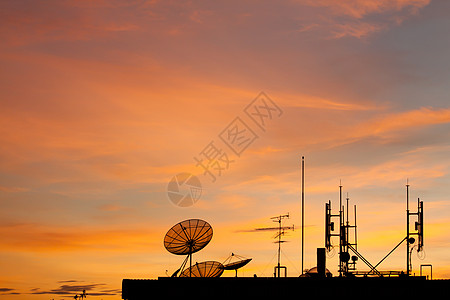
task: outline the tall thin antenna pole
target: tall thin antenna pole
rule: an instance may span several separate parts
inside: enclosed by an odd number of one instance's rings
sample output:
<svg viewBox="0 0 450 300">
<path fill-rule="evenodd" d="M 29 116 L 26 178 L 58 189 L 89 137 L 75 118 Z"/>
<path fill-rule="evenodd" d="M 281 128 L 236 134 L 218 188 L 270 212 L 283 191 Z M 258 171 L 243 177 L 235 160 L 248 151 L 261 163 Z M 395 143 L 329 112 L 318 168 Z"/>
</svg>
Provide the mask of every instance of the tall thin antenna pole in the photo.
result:
<svg viewBox="0 0 450 300">
<path fill-rule="evenodd" d="M 349 241 L 349 209 L 348 211 L 349 207 L 349 198 L 348 193 L 347 191 L 346 204 L 346 233 L 345 237 L 346 235 L 346 242 L 348 245 Z"/>
<path fill-rule="evenodd" d="M 340 215 L 343 211 L 342 204 L 342 186 L 343 188 L 342 183 L 340 179 L 339 192 L 339 200 L 340 205 L 339 209 L 340 211 Z M 341 216 L 340 221 L 340 225 L 342 225 L 344 221 L 343 220 L 343 216 Z"/>
<path fill-rule="evenodd" d="M 356 220 L 357 222 L 356 211 L 356 205 L 354 205 L 354 216 L 355 222 L 354 220 L 355 224 L 355 248 L 357 251 L 357 224 Z"/>
<path fill-rule="evenodd" d="M 407 178 L 406 191 L 406 200 L 407 224 L 407 230 L 406 243 L 407 247 L 406 252 L 407 255 L 406 256 L 407 276 L 409 276 L 410 270 L 410 262 L 409 255 L 410 257 L 409 248 L 409 185 L 408 180 Z"/>
<path fill-rule="evenodd" d="M 346 204 L 346 222 L 347 228 L 349 225 L 349 199 L 348 192 L 347 191 Z M 348 233 L 348 228 L 347 229 L 347 235 Z"/>
<path fill-rule="evenodd" d="M 304 268 L 304 164 L 305 166 L 304 160 L 304 156 L 302 156 L 302 184 L 301 188 L 302 214 L 302 226 L 301 224 L 302 230 L 302 248 L 301 261 L 302 259 L 301 266 L 301 273 L 303 276 Z"/>
</svg>

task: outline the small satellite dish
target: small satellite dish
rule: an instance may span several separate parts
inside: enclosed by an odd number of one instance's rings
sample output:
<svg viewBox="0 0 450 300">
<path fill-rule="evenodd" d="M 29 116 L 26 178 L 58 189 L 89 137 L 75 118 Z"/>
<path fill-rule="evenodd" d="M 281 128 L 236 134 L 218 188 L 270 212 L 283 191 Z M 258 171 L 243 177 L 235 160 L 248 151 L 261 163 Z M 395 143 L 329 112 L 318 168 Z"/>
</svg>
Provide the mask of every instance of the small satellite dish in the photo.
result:
<svg viewBox="0 0 450 300">
<path fill-rule="evenodd" d="M 188 255 L 196 252 L 204 248 L 210 241 L 213 235 L 213 231 L 211 225 L 205 221 L 198 219 L 188 219 L 173 226 L 166 234 L 164 238 L 164 246 L 170 253 L 178 255 Z"/>
<path fill-rule="evenodd" d="M 249 263 L 252 259 L 250 258 L 248 259 L 246 259 L 234 262 L 224 265 L 224 269 L 227 270 L 235 270 L 240 268 L 244 266 Z"/>
<path fill-rule="evenodd" d="M 249 263 L 252 259 L 250 258 L 246 258 L 233 253 L 224 261 L 223 266 L 224 264 L 224 270 L 235 270 L 236 272 L 236 278 L 237 276 L 237 270 L 243 267 Z M 232 261 L 234 257 L 235 261 Z"/>
<path fill-rule="evenodd" d="M 224 270 L 224 266 L 219 262 L 215 261 L 207 261 L 203 262 L 197 263 L 189 268 L 185 269 L 180 275 L 180 277 L 220 277 L 222 274 Z"/>
<path fill-rule="evenodd" d="M 346 262 L 348 262 L 350 260 L 350 256 L 349 252 L 341 252 L 339 255 L 341 261 Z"/>
</svg>

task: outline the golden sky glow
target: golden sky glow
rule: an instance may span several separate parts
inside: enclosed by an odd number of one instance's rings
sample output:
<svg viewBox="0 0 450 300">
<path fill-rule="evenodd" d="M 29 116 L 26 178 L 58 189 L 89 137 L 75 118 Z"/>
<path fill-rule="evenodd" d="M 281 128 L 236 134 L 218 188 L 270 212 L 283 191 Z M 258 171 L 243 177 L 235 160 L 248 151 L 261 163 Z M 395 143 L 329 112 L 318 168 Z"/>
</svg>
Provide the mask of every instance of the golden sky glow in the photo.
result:
<svg viewBox="0 0 450 300">
<path fill-rule="evenodd" d="M 358 249 L 374 265 L 405 236 L 405 180 L 411 184 L 411 208 L 419 196 L 425 207 L 425 259 L 413 255 L 413 271 L 418 275 L 420 264 L 433 264 L 433 278 L 450 278 L 449 229 L 450 134 L 449 61 L 450 4 L 446 1 L 420 0 L 382 0 L 192 1 L 105 1 L 14 0 L 0 2 L 0 271 L 0 299 L 68 299 L 84 287 L 97 299 L 119 299 L 122 278 L 154 278 L 174 272 L 183 260 L 163 249 L 163 236 L 173 224 L 188 218 L 202 218 L 214 228 L 213 240 L 194 260 L 225 260 L 231 252 L 254 258 L 242 271 L 244 276 L 272 276 L 276 249 L 272 232 L 252 232 L 253 228 L 273 226 L 271 217 L 289 212 L 292 217 L 285 223 L 299 228 L 287 235 L 282 259 L 291 277 L 300 275 L 300 157 L 306 157 L 306 229 L 305 268 L 315 267 L 315 249 L 323 246 L 324 204 L 331 199 L 336 211 L 340 179 L 352 205 L 358 205 Z M 191 207 L 178 207 L 168 199 L 167 188 L 172 176 L 182 172 L 194 173 L 202 182 L 202 197 Z M 220 134 L 238 116 L 253 130 L 257 137 L 239 157 L 221 141 Z M 211 140 L 230 156 L 231 163 L 213 182 L 194 161 Z M 262 131 L 246 114 L 245 109 L 263 91 L 280 109 Z M 381 269 L 404 269 L 404 246 L 381 265 Z M 329 259 L 327 267 L 335 275 L 337 271 L 337 255 Z"/>
</svg>

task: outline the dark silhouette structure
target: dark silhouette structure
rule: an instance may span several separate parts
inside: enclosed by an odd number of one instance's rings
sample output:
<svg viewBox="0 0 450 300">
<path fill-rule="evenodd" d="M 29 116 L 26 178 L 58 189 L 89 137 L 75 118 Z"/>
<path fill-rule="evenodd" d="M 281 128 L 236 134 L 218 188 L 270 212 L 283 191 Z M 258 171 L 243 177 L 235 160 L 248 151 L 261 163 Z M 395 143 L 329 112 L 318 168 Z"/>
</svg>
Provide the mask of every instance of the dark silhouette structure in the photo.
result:
<svg viewBox="0 0 450 300">
<path fill-rule="evenodd" d="M 325 205 L 325 242 L 323 248 L 317 248 L 317 267 L 312 268 L 298 277 L 280 277 L 280 269 L 286 268 L 280 264 L 280 247 L 285 229 L 293 228 L 281 225 L 282 220 L 290 215 L 282 215 L 272 218 L 278 225 L 277 227 L 260 228 L 256 230 L 277 230 L 278 254 L 278 262 L 275 268 L 273 277 L 236 277 L 223 277 L 219 278 L 224 270 L 236 270 L 252 260 L 240 257 L 237 262 L 232 263 L 226 260 L 223 264 L 214 261 L 192 264 L 192 253 L 200 250 L 208 244 L 212 237 L 212 228 L 207 222 L 197 219 L 186 220 L 177 224 L 171 228 L 164 238 L 164 245 L 169 252 L 179 255 L 187 255 L 181 267 L 170 277 L 160 277 L 156 279 L 122 279 L 122 298 L 128 300 L 160 298 L 162 296 L 172 299 L 180 298 L 187 299 L 210 299 L 218 296 L 242 299 L 268 299 L 272 297 L 287 297 L 298 296 L 327 297 L 341 299 L 353 297 L 382 298 L 433 297 L 437 295 L 447 299 L 450 288 L 450 280 L 432 280 L 432 264 L 420 265 L 420 276 L 411 276 L 411 254 L 414 248 L 419 254 L 424 249 L 424 228 L 423 201 L 417 200 L 417 212 L 412 212 L 409 208 L 409 183 L 406 187 L 406 235 L 381 261 L 373 266 L 358 250 L 356 216 L 356 204 L 354 208 L 354 224 L 349 220 L 349 198 L 347 194 L 345 206 L 342 191 L 342 184 L 339 185 L 339 212 L 333 215 L 330 199 Z M 406 242 L 406 271 L 382 271 L 378 269 L 379 265 L 404 242 Z M 339 248 L 339 276 L 333 277 L 326 267 L 326 253 Z M 304 226 L 304 157 L 302 157 L 302 230 Z M 357 271 L 357 261 L 362 262 L 369 267 L 368 271 Z M 422 267 L 430 267 L 431 279 L 422 275 Z M 302 267 L 303 263 L 303 229 L 302 231 Z M 414 230 L 410 228 L 410 220 L 414 221 Z M 184 268 L 189 260 L 189 268 Z M 339 244 L 333 244 L 337 239 Z"/>
<path fill-rule="evenodd" d="M 235 277 L 237 277 L 237 270 L 241 268 L 248 264 L 252 259 L 253 258 L 246 258 L 236 254 L 232 253 L 231 254 L 224 262 L 223 265 L 224 270 L 235 270 Z"/>
<path fill-rule="evenodd" d="M 427 300 L 434 295 L 439 295 L 444 298 L 448 296 L 450 285 L 450 280 L 427 280 L 423 277 L 379 277 L 357 278 L 335 277 L 328 278 L 296 277 L 232 277 L 210 278 L 183 278 L 161 277 L 154 280 L 124 279 L 122 283 L 122 298 L 128 300 L 161 299 L 161 295 L 169 299 L 212 299 L 219 295 L 224 298 L 243 299 L 269 299 L 273 297 L 294 297 L 298 298 L 305 296 L 338 298 L 361 297 L 392 299 L 397 296 L 401 299 L 423 297 Z"/>
<path fill-rule="evenodd" d="M 332 240 L 335 237 L 339 239 L 339 276 L 349 277 L 360 276 L 398 276 L 403 275 L 410 276 L 412 267 L 411 264 L 411 253 L 415 247 L 418 253 L 423 252 L 424 240 L 424 232 L 423 201 L 417 200 L 417 212 L 411 212 L 409 208 L 409 185 L 407 182 L 406 187 L 406 235 L 383 259 L 374 266 L 358 251 L 356 216 L 356 204 L 354 207 L 354 224 L 349 223 L 349 196 L 346 197 L 346 205 L 343 204 L 342 184 L 339 185 L 339 210 L 338 214 L 332 214 L 331 200 L 325 204 L 325 250 L 329 252 L 338 246 L 333 245 Z M 398 248 L 404 242 L 406 242 L 406 274 L 401 271 L 379 271 L 377 268 L 384 260 Z M 358 271 L 356 266 L 359 259 L 369 267 L 369 271 Z M 414 230 L 411 230 L 410 225 L 411 218 L 416 218 Z M 415 245 L 416 239 L 412 236 L 417 236 L 418 241 Z M 339 225 L 335 226 L 336 221 Z"/>
<path fill-rule="evenodd" d="M 278 244 L 277 260 L 277 264 L 274 268 L 274 276 L 276 277 L 280 277 L 281 275 L 281 270 L 284 270 L 284 277 L 288 276 L 287 275 L 287 267 L 282 265 L 281 264 L 281 244 L 287 241 L 281 239 L 286 234 L 285 230 L 294 230 L 294 226 L 283 226 L 281 222 L 285 219 L 289 219 L 289 213 L 284 215 L 279 215 L 271 218 L 272 221 L 278 223 L 278 226 L 274 227 L 269 227 L 257 228 L 254 230 L 259 231 L 277 231 L 277 232 L 274 238 L 277 240 L 274 242 Z"/>
<path fill-rule="evenodd" d="M 230 263 L 227 259 L 223 264 L 214 261 L 200 262 L 185 268 L 188 260 L 192 262 L 192 254 L 204 248 L 212 238 L 212 228 L 207 222 L 197 219 L 185 220 L 172 227 L 164 237 L 164 245 L 169 252 L 179 255 L 187 255 L 181 267 L 170 277 L 160 277 L 156 279 L 122 279 L 122 298 L 128 300 L 156 298 L 160 295 L 166 295 L 170 298 L 187 298 L 186 291 L 196 291 L 195 299 L 208 299 L 219 293 L 222 297 L 245 298 L 249 299 L 289 296 L 300 294 L 312 295 L 318 297 L 346 298 L 357 295 L 375 297 L 429 297 L 433 295 L 447 295 L 450 290 L 450 280 L 429 280 L 424 276 L 411 276 L 410 254 L 415 246 L 418 252 L 423 250 L 423 201 L 418 200 L 417 212 L 410 212 L 409 207 L 409 185 L 407 185 L 407 234 L 375 267 L 357 251 L 356 216 L 356 205 L 354 209 L 354 225 L 349 220 L 349 197 L 346 198 L 346 206 L 343 205 L 342 186 L 340 184 L 340 208 L 338 214 L 332 214 L 331 201 L 325 204 L 325 248 L 317 248 L 317 266 L 298 277 L 280 277 L 279 273 L 275 272 L 273 277 L 220 277 L 224 270 L 236 270 L 251 261 L 239 256 L 237 262 Z M 407 242 L 407 271 L 381 271 L 376 268 L 405 241 Z M 326 252 L 335 248 L 339 247 L 339 277 L 333 277 L 326 267 Z M 281 226 L 281 220 L 285 215 L 273 218 L 280 224 L 275 228 L 265 228 L 257 230 L 277 229 L 280 243 L 283 230 L 291 228 Z M 357 271 L 356 264 L 359 258 L 369 267 L 370 271 Z M 416 218 L 414 230 L 410 230 L 410 218 Z M 338 245 L 333 245 L 333 238 L 340 240 Z M 339 227 L 334 225 L 335 218 L 339 223 Z M 417 236 L 418 242 L 416 245 L 413 236 Z M 281 267 L 278 261 L 275 271 Z M 431 269 L 432 265 L 422 265 Z"/>
</svg>

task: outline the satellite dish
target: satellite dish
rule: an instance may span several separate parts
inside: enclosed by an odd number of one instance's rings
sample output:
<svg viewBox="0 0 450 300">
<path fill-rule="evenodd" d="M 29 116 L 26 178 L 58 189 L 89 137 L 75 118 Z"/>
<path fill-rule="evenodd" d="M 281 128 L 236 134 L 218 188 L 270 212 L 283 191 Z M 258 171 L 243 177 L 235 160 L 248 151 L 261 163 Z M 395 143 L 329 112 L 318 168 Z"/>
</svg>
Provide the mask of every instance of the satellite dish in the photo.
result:
<svg viewBox="0 0 450 300">
<path fill-rule="evenodd" d="M 341 261 L 346 262 L 348 262 L 350 260 L 350 256 L 349 252 L 341 252 L 339 255 Z"/>
<path fill-rule="evenodd" d="M 236 272 L 236 278 L 237 276 L 237 270 L 243 267 L 249 263 L 252 259 L 250 258 L 245 258 L 236 254 L 232 253 L 225 261 L 223 264 L 224 266 L 224 270 L 235 270 Z M 234 258 L 238 259 L 236 261 L 232 261 L 233 259 Z"/>
<path fill-rule="evenodd" d="M 224 265 L 224 269 L 227 270 L 236 270 L 244 266 L 249 263 L 252 259 L 250 258 L 248 259 L 246 259 L 234 262 Z"/>
<path fill-rule="evenodd" d="M 318 276 L 318 272 L 317 267 L 314 267 L 308 270 L 302 275 L 299 277 L 314 277 Z M 331 272 L 326 268 L 325 270 L 326 276 L 331 276 Z"/>
<path fill-rule="evenodd" d="M 197 263 L 196 264 L 185 270 L 180 274 L 180 277 L 220 277 L 222 274 L 224 270 L 224 266 L 219 262 L 215 261 L 207 261 L 203 262 Z"/>
<path fill-rule="evenodd" d="M 204 248 L 210 241 L 213 235 L 213 231 L 211 225 L 205 221 L 198 219 L 189 219 L 178 223 L 171 228 L 166 234 L 164 238 L 164 246 L 170 253 L 178 255 L 187 255 L 181 266 L 171 277 L 176 277 L 179 272 L 181 277 L 185 277 L 184 268 L 189 258 L 189 269 L 188 267 L 189 272 L 187 273 L 189 277 L 193 275 L 192 268 L 192 254 Z M 199 277 L 206 277 L 204 276 L 196 276 Z"/>
<path fill-rule="evenodd" d="M 198 219 L 188 219 L 173 226 L 166 234 L 164 238 L 164 246 L 170 253 L 178 255 L 189 255 L 198 251 L 205 247 L 210 241 L 212 239 L 213 233 L 212 227 L 205 221 Z"/>
</svg>

